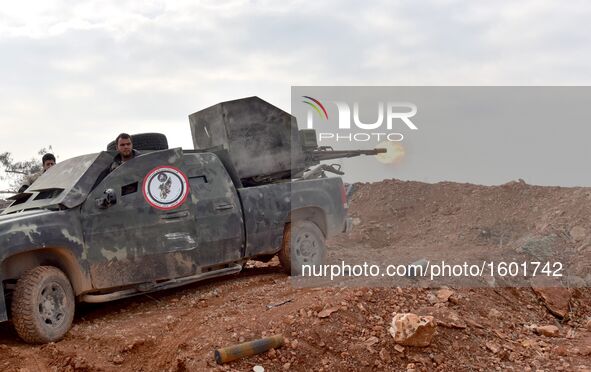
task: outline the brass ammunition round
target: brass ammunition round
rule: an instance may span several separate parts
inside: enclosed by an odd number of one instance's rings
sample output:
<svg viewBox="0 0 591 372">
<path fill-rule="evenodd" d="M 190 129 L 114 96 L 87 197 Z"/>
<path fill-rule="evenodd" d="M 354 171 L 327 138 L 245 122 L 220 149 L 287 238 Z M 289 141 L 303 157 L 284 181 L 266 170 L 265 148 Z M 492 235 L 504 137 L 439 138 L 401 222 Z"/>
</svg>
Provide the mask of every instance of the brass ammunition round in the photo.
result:
<svg viewBox="0 0 591 372">
<path fill-rule="evenodd" d="M 263 338 L 215 350 L 214 354 L 216 362 L 219 364 L 230 362 L 241 358 L 258 354 L 274 348 L 281 347 L 284 343 L 283 335 L 274 335 L 274 336 Z"/>
</svg>

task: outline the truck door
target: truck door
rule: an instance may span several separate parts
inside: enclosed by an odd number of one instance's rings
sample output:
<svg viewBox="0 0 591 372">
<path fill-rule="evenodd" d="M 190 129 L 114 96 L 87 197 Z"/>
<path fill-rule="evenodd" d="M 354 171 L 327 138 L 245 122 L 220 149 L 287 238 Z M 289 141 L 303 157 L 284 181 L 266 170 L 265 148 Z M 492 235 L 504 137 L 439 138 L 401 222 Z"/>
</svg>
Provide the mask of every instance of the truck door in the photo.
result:
<svg viewBox="0 0 591 372">
<path fill-rule="evenodd" d="M 182 149 L 172 149 L 143 154 L 124 163 L 105 177 L 93 190 L 81 208 L 84 236 L 93 284 L 94 288 L 107 288 L 155 281 L 191 275 L 196 272 L 197 265 L 194 259 L 194 251 L 198 245 L 194 221 L 194 210 L 190 204 L 190 186 L 183 162 Z"/>
<path fill-rule="evenodd" d="M 195 260 L 201 269 L 217 265 L 239 260 L 243 257 L 245 240 L 244 225 L 241 205 L 237 191 L 228 173 L 219 158 L 211 153 L 187 153 L 184 159 L 184 165 L 188 175 L 192 202 L 190 204 L 191 214 L 195 216 L 196 240 Z"/>
</svg>

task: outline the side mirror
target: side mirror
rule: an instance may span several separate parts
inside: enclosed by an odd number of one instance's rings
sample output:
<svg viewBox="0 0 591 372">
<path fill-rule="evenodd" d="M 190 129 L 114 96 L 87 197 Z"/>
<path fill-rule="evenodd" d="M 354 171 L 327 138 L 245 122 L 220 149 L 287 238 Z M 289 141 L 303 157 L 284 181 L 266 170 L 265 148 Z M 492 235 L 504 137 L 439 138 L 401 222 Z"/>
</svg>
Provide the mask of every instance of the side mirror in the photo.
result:
<svg viewBox="0 0 591 372">
<path fill-rule="evenodd" d="M 97 199 L 95 200 L 96 204 L 97 207 L 101 209 L 105 209 L 115 204 L 116 204 L 117 200 L 116 194 L 114 190 L 112 189 L 106 189 L 104 192 L 105 196 Z"/>
</svg>

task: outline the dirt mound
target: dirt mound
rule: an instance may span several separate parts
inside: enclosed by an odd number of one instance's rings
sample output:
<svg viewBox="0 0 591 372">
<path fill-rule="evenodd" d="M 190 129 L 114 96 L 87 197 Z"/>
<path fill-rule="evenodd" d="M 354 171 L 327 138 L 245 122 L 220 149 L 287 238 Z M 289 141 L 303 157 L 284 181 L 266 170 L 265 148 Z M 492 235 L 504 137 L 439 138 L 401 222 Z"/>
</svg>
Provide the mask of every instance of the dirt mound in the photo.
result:
<svg viewBox="0 0 591 372">
<path fill-rule="evenodd" d="M 588 288 L 576 288 L 563 281 L 558 289 L 533 288 L 295 288 L 273 259 L 269 264 L 252 263 L 239 275 L 107 304 L 81 306 L 74 327 L 62 342 L 41 346 L 30 346 L 20 342 L 8 324 L 0 325 L 0 370 L 12 371 L 25 370 L 93 371 L 132 370 L 198 371 L 203 370 L 251 370 L 257 364 L 269 371 L 287 370 L 316 371 L 351 370 L 443 370 L 590 370 L 591 340 L 591 294 Z M 350 213 L 357 221 L 353 231 L 329 242 L 331 258 L 353 257 L 358 250 L 394 251 L 411 261 L 417 257 L 417 249 L 431 248 L 428 252 L 453 250 L 458 257 L 473 258 L 493 249 L 502 249 L 528 257 L 551 255 L 558 248 L 577 258 L 588 271 L 591 240 L 591 189 L 530 186 L 520 182 L 493 187 L 451 183 L 428 184 L 390 180 L 385 182 L 358 185 L 350 204 Z M 407 312 L 434 316 L 438 330 L 428 347 L 409 347 L 396 344 L 388 330 L 394 314 Z M 284 347 L 222 366 L 214 364 L 213 349 L 274 334 L 283 334 L 287 339 Z M 567 315 L 559 316 L 556 307 L 565 307 Z M 283 304 L 269 309 L 268 304 Z"/>
<path fill-rule="evenodd" d="M 359 248 L 357 256 L 376 257 L 382 260 L 409 262 L 425 257 L 434 260 L 479 263 L 485 261 L 561 263 L 555 267 L 563 276 L 562 281 L 569 286 L 591 287 L 591 189 L 531 186 L 521 181 L 516 181 L 493 187 L 446 182 L 431 184 L 407 181 L 388 180 L 370 184 L 358 184 L 350 202 L 350 213 L 357 225 L 355 231 L 345 236 L 338 237 L 333 243 L 336 247 L 343 248 L 344 253 L 333 249 L 333 257 L 348 259 L 356 258 L 345 249 L 353 244 Z M 513 285 L 528 286 L 528 280 L 520 280 Z"/>
</svg>

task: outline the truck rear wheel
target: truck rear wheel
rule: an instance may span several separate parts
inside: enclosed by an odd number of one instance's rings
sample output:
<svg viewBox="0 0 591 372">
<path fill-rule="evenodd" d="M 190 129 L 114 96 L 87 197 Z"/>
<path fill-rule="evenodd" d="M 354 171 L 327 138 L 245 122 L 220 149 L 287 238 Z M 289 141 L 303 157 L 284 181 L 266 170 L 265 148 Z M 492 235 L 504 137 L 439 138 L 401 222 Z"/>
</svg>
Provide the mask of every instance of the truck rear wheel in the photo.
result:
<svg viewBox="0 0 591 372">
<path fill-rule="evenodd" d="M 39 266 L 27 272 L 18 280 L 13 295 L 12 310 L 13 322 L 18 335 L 25 341 L 31 343 L 45 343 L 59 340 L 67 333 L 71 326 L 75 310 L 75 300 L 71 284 L 65 274 L 60 270 L 51 266 Z"/>
<path fill-rule="evenodd" d="M 302 274 L 302 265 L 322 265 L 325 261 L 326 252 L 325 239 L 324 235 L 320 229 L 315 223 L 305 220 L 300 220 L 286 225 L 284 232 L 283 243 L 282 248 L 278 255 L 282 266 L 285 271 L 293 276 L 298 276 Z"/>
</svg>

